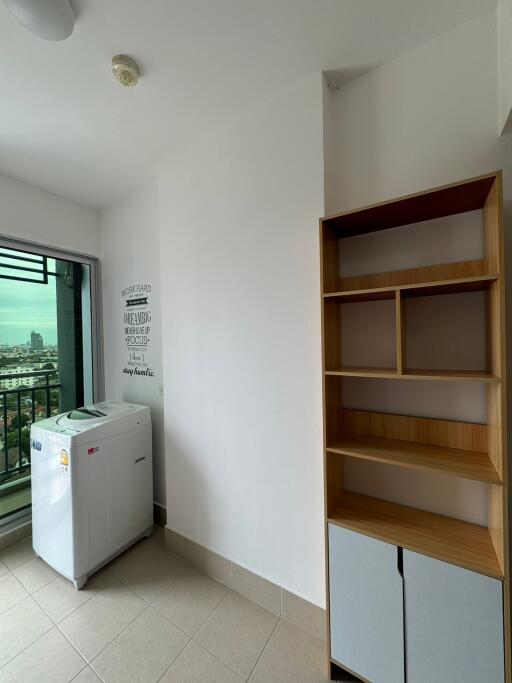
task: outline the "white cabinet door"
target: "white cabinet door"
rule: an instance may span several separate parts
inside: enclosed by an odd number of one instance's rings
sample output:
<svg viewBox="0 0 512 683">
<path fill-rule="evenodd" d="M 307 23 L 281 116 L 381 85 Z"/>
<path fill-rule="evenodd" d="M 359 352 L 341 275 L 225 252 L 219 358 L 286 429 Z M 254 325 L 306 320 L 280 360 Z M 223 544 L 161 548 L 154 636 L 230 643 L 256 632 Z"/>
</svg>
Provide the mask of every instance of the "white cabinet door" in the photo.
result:
<svg viewBox="0 0 512 683">
<path fill-rule="evenodd" d="M 329 557 L 331 656 L 342 665 L 374 683 L 403 683 L 404 677 L 403 581 L 398 568 L 398 551 L 396 546 L 379 541 L 329 523 Z"/>
<path fill-rule="evenodd" d="M 404 549 L 405 622 L 406 638 L 406 670 L 408 683 L 504 683 L 503 611 L 502 582 Z"/>
</svg>

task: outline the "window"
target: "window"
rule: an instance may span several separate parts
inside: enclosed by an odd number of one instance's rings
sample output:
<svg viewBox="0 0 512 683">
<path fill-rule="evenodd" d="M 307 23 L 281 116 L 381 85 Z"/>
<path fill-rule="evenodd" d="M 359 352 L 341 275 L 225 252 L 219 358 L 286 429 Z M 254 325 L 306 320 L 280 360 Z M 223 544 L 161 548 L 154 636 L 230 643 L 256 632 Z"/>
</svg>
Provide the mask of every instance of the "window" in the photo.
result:
<svg viewBox="0 0 512 683">
<path fill-rule="evenodd" d="M 98 386 L 97 328 L 95 303 L 97 292 L 97 262 L 93 259 L 46 250 L 0 239 L 0 522 L 30 508 L 30 427 L 32 423 L 62 412 L 66 412 L 99 399 Z"/>
</svg>

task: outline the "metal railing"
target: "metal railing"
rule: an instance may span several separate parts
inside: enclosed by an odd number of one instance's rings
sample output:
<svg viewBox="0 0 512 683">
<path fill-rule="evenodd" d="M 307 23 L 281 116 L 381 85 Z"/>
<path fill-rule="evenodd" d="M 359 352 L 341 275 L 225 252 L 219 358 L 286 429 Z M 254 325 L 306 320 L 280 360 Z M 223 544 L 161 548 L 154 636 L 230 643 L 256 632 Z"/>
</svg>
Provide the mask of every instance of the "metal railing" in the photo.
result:
<svg viewBox="0 0 512 683">
<path fill-rule="evenodd" d="M 0 374 L 0 381 L 40 377 L 44 378 L 44 383 L 32 386 L 21 386 L 9 389 L 0 388 L 0 415 L 3 419 L 3 442 L 0 452 L 3 452 L 3 469 L 0 469 L 0 482 L 15 475 L 20 474 L 30 467 L 30 445 L 26 450 L 23 454 L 22 437 L 26 425 L 22 425 L 24 413 L 22 406 L 22 395 L 29 395 L 31 399 L 30 414 L 32 423 L 36 421 L 36 412 L 39 406 L 45 408 L 44 417 L 49 417 L 51 413 L 51 391 L 62 387 L 59 381 L 50 384 L 50 377 L 58 376 L 58 371 L 54 369 L 15 374 Z M 9 426 L 9 417 L 12 411 L 17 419 L 17 449 L 18 455 L 17 464 L 10 464 L 9 459 L 9 441 L 8 436 L 13 430 Z M 36 405 L 36 393 L 44 392 L 44 401 Z M 14 408 L 9 407 L 9 396 L 15 396 Z M 23 455 L 26 455 L 26 462 L 23 462 Z"/>
</svg>

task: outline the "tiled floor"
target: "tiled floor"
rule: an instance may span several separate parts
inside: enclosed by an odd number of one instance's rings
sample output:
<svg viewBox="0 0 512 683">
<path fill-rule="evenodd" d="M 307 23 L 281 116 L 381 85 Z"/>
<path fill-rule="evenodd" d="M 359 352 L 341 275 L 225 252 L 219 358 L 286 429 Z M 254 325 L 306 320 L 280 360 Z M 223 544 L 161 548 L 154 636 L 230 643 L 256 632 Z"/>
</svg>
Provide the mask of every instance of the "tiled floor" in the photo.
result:
<svg viewBox="0 0 512 683">
<path fill-rule="evenodd" d="M 29 538 L 9 548 L 0 554 L 0 682 L 61 682 L 73 680 L 77 683 L 111 682 L 216 683 L 319 683 L 326 680 L 324 676 L 325 647 L 323 643 L 195 569 L 180 557 L 163 549 L 163 535 L 160 528 L 151 539 L 142 541 L 115 560 L 93 577 L 82 591 L 77 592 L 71 583 L 63 579 L 33 554 Z"/>
</svg>

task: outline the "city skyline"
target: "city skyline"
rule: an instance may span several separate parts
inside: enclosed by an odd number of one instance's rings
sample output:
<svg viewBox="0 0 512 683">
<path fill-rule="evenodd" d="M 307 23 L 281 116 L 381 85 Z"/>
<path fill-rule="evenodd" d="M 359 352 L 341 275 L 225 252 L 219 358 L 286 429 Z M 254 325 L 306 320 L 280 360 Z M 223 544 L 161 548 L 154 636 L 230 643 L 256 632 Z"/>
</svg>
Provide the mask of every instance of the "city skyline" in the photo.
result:
<svg viewBox="0 0 512 683">
<path fill-rule="evenodd" d="M 31 331 L 37 331 L 42 335 L 45 345 L 55 345 L 57 341 L 57 322 L 55 282 L 52 277 L 47 285 L 0 279 L 0 344 L 19 345 L 25 345 L 30 339 Z"/>
<path fill-rule="evenodd" d="M 31 341 L 27 340 L 26 342 L 16 343 L 10 343 L 0 342 L 0 349 L 11 349 L 22 348 L 29 349 L 32 354 L 31 345 Z M 51 344 L 53 343 L 46 343 L 46 341 L 43 341 L 43 351 L 45 351 L 53 349 L 57 349 L 58 346 L 57 343 Z"/>
</svg>

